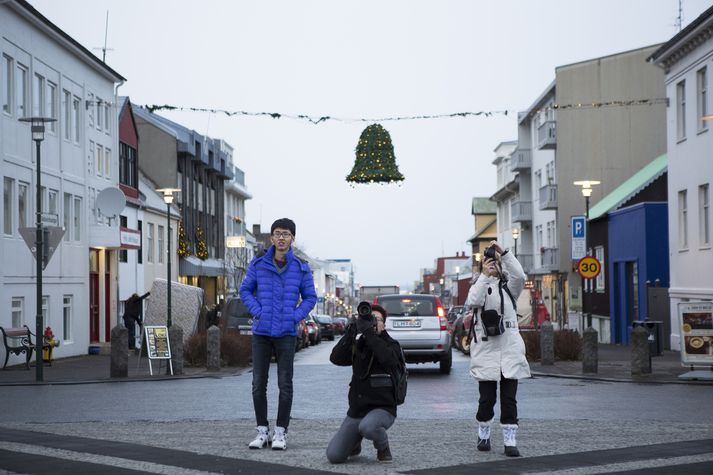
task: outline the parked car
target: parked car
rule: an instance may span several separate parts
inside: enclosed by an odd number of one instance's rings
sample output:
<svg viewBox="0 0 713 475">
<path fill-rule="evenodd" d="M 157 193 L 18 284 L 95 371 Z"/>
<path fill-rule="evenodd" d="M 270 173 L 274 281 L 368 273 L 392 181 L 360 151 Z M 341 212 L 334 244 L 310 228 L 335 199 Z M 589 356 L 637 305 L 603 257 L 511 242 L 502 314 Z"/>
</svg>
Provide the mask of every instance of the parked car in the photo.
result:
<svg viewBox="0 0 713 475">
<path fill-rule="evenodd" d="M 305 322 L 308 328 L 309 342 L 312 346 L 313 345 L 319 344 L 321 340 L 321 336 L 320 327 L 313 315 L 309 314 L 305 319 Z"/>
<path fill-rule="evenodd" d="M 224 321 L 226 330 L 232 329 L 236 329 L 243 335 L 252 335 L 252 327 L 253 319 L 246 305 L 243 303 L 238 295 L 235 295 L 228 298 L 221 313 L 221 319 Z"/>
<path fill-rule="evenodd" d="M 407 363 L 416 363 L 437 362 L 440 366 L 440 372 L 444 374 L 450 373 L 452 365 L 451 335 L 448 329 L 448 322 L 439 297 L 432 295 L 415 294 L 411 295 L 394 294 L 377 296 L 374 301 L 386 309 L 388 316 L 386 323 L 386 329 L 391 337 L 400 343 Z"/>
<path fill-rule="evenodd" d="M 304 320 L 300 320 L 297 327 L 296 344 L 296 351 L 300 351 L 300 350 L 309 346 L 309 333 L 307 325 Z"/>
<path fill-rule="evenodd" d="M 453 334 L 453 329 L 454 323 L 463 311 L 465 307 L 461 305 L 453 306 L 447 311 L 446 318 L 448 322 L 449 331 Z"/>
<path fill-rule="evenodd" d="M 320 327 L 320 339 L 328 339 L 334 341 L 335 337 L 335 333 L 333 320 L 331 316 L 327 315 L 314 315 L 315 319 Z"/>
<path fill-rule="evenodd" d="M 341 335 L 344 333 L 348 320 L 346 317 L 333 317 L 333 321 L 336 335 Z"/>
</svg>

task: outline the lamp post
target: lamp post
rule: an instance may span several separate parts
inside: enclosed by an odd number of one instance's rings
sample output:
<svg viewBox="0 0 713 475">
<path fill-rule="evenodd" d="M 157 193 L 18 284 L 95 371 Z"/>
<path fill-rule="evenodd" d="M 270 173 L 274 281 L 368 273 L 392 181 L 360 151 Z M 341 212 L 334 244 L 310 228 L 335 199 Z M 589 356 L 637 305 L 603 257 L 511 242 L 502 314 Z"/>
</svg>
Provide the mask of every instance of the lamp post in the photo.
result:
<svg viewBox="0 0 713 475">
<path fill-rule="evenodd" d="M 481 271 L 481 254 L 480 252 L 476 252 L 474 258 L 475 256 L 475 259 L 477 271 L 479 274 Z"/>
<path fill-rule="evenodd" d="M 583 180 L 581 181 L 575 181 L 574 185 L 582 187 L 582 194 L 585 198 L 585 253 L 589 255 L 589 236 L 588 229 L 589 207 L 589 202 L 592 191 L 592 185 L 598 185 L 602 182 L 593 180 Z M 587 318 L 587 327 L 591 329 L 592 323 L 592 318 L 590 306 L 585 304 L 585 280 L 583 276 L 581 279 L 582 295 L 582 311 L 583 319 L 586 312 Z"/>
<path fill-rule="evenodd" d="M 36 381 L 43 381 L 43 361 L 41 353 L 44 341 L 43 330 L 42 305 L 42 273 L 45 253 L 43 239 L 42 213 L 41 174 L 41 143 L 44 139 L 45 123 L 57 121 L 56 119 L 44 117 L 33 117 L 21 117 L 19 121 L 31 124 L 31 134 L 36 146 L 36 233 L 35 246 L 36 268 L 36 336 L 35 346 L 36 360 Z"/>
<path fill-rule="evenodd" d="M 182 190 L 175 188 L 162 188 L 155 191 L 162 193 L 164 201 L 167 206 L 167 242 L 168 240 L 167 249 L 168 254 L 167 257 L 167 326 L 169 329 L 172 325 L 171 308 L 171 249 L 171 221 L 170 209 L 174 199 L 174 195 L 180 192 Z"/>
<path fill-rule="evenodd" d="M 515 227 L 512 230 L 512 236 L 514 240 L 514 255 L 517 259 L 517 242 L 519 235 L 519 228 Z"/>
</svg>

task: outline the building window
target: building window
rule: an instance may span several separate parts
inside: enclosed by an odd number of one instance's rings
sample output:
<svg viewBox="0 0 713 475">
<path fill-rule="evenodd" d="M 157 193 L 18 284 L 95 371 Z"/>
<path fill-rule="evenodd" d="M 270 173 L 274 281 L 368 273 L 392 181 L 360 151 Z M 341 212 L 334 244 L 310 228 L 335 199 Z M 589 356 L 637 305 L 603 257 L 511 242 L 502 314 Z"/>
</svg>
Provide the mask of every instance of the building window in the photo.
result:
<svg viewBox="0 0 713 475">
<path fill-rule="evenodd" d="M 72 329 L 73 297 L 70 295 L 63 295 L 63 341 L 71 341 L 72 337 L 71 331 Z"/>
<path fill-rule="evenodd" d="M 160 225 L 159 224 L 157 228 L 158 232 L 157 240 L 158 248 L 158 255 L 157 257 L 158 263 L 163 263 L 164 259 L 163 257 L 164 253 L 164 227 Z"/>
<path fill-rule="evenodd" d="M 70 223 L 71 217 L 71 200 L 72 196 L 68 193 L 64 193 L 63 206 L 63 225 L 65 230 L 64 237 L 64 241 L 70 241 L 71 233 Z"/>
<path fill-rule="evenodd" d="M 111 176 L 111 151 L 109 148 L 105 148 L 104 151 L 104 170 L 106 178 L 110 178 Z"/>
<path fill-rule="evenodd" d="M 141 220 L 138 220 L 137 225 L 140 237 L 140 241 L 143 247 L 143 235 L 142 224 L 143 224 Z M 143 260 L 143 249 L 142 247 L 137 250 L 137 262 L 138 264 L 142 264 Z"/>
<path fill-rule="evenodd" d="M 18 221 L 19 227 L 27 227 L 27 215 L 29 207 L 29 193 L 28 195 L 29 184 L 20 182 L 18 185 Z"/>
<path fill-rule="evenodd" d="M 103 146 L 99 144 L 96 144 L 96 163 L 97 175 L 101 177 L 104 173 L 104 162 L 103 157 L 104 153 L 103 150 Z"/>
<path fill-rule="evenodd" d="M 688 249 L 687 215 L 687 190 L 683 190 L 678 192 L 678 216 L 679 238 L 679 249 Z"/>
<path fill-rule="evenodd" d="M 49 118 L 57 119 L 57 86 L 49 81 L 47 81 L 47 88 L 45 97 L 46 103 L 45 108 L 45 112 Z M 52 133 L 56 133 L 56 121 L 46 124 L 46 130 Z"/>
<path fill-rule="evenodd" d="M 699 132 L 708 129 L 707 121 L 702 118 L 708 115 L 707 108 L 707 68 L 705 67 L 697 71 L 696 78 L 697 76 L 697 106 L 698 128 Z"/>
<path fill-rule="evenodd" d="M 48 212 L 51 214 L 57 214 L 58 211 L 57 206 L 58 202 L 57 204 L 58 191 L 56 190 L 49 190 L 48 195 Z"/>
<path fill-rule="evenodd" d="M 97 97 L 96 100 L 96 123 L 97 129 L 102 130 L 103 128 L 103 121 L 104 117 L 102 109 L 102 105 L 103 103 L 101 99 Z"/>
<path fill-rule="evenodd" d="M 136 172 L 136 155 L 137 157 L 136 149 L 124 143 L 120 143 L 120 154 L 119 158 L 120 172 L 120 182 L 131 187 L 138 188 Z"/>
<path fill-rule="evenodd" d="M 72 117 L 71 112 L 71 94 L 68 90 L 63 90 L 62 112 L 63 116 L 63 125 L 64 131 L 63 135 L 64 139 L 69 141 L 72 137 L 71 132 L 71 121 Z"/>
<path fill-rule="evenodd" d="M 36 73 L 33 77 L 33 92 L 32 96 L 33 110 L 33 116 L 44 117 L 45 115 L 44 106 L 45 108 L 45 81 L 43 77 Z"/>
<path fill-rule="evenodd" d="M 699 187 L 699 224 L 700 234 L 699 238 L 701 246 L 707 247 L 710 246 L 710 208 L 709 204 L 710 200 L 709 195 L 709 184 L 705 184 L 700 186 Z"/>
<path fill-rule="evenodd" d="M 43 329 L 50 326 L 50 313 L 49 315 L 50 307 L 50 296 L 42 296 L 42 319 L 43 323 L 42 327 Z"/>
<path fill-rule="evenodd" d="M 16 70 L 16 77 L 15 81 L 17 116 L 20 117 L 24 117 L 28 115 L 27 102 L 28 102 L 27 93 L 28 67 L 18 63 Z"/>
<path fill-rule="evenodd" d="M 604 250 L 603 246 L 596 246 L 594 249 L 596 259 L 600 262 L 601 267 L 600 272 L 596 278 L 596 291 L 601 292 L 605 292 L 605 269 Z"/>
<path fill-rule="evenodd" d="M 108 133 L 110 128 L 110 110 L 111 108 L 109 103 L 105 103 L 104 106 L 104 127 L 106 132 Z"/>
<path fill-rule="evenodd" d="M 4 218 L 3 222 L 4 235 L 13 235 L 13 215 L 14 193 L 14 180 L 4 176 L 3 211 Z"/>
<path fill-rule="evenodd" d="M 677 131 L 677 140 L 682 140 L 686 138 L 686 123 L 685 119 L 686 113 L 685 85 L 685 81 L 680 81 L 676 86 L 677 115 L 676 119 Z"/>
<path fill-rule="evenodd" d="M 154 223 L 148 223 L 147 228 L 147 262 L 153 262 L 154 260 L 153 252 L 154 248 L 153 249 L 154 233 Z"/>
<path fill-rule="evenodd" d="M 88 94 L 87 104 L 90 106 L 87 108 L 88 112 L 87 116 L 88 120 L 88 126 L 90 127 L 94 127 L 94 95 L 90 93 L 91 94 Z"/>
<path fill-rule="evenodd" d="M 12 327 L 21 327 L 24 323 L 24 297 L 13 297 L 11 307 L 11 321 Z"/>
<path fill-rule="evenodd" d="M 74 241 L 81 241 L 81 203 L 82 201 L 80 197 L 74 197 L 74 213 L 73 217 L 74 229 Z"/>
<path fill-rule="evenodd" d="M 87 169 L 89 175 L 92 176 L 95 174 L 95 144 L 93 141 L 89 141 L 89 145 Z"/>
<path fill-rule="evenodd" d="M 123 249 L 119 251 L 119 262 L 125 263 L 128 262 L 128 251 L 124 249 Z M 127 228 L 127 218 L 126 216 L 120 215 L 120 227 L 123 228 Z"/>
<path fill-rule="evenodd" d="M 74 95 L 72 103 L 72 127 L 74 142 L 79 145 L 80 139 L 80 131 L 81 133 L 80 124 L 80 111 L 79 113 L 80 99 Z"/>
<path fill-rule="evenodd" d="M 7 114 L 12 114 L 12 108 L 13 86 L 12 82 L 13 60 L 9 56 L 3 55 L 2 74 L 2 111 Z"/>
</svg>

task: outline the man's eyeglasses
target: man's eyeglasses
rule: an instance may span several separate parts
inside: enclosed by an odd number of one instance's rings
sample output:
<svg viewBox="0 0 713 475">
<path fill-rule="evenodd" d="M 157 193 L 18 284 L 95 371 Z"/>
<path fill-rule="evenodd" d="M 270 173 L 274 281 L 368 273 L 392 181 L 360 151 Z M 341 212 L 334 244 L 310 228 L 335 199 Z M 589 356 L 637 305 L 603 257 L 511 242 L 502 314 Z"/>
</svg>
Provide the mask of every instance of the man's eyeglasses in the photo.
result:
<svg viewBox="0 0 713 475">
<path fill-rule="evenodd" d="M 292 234 L 288 232 L 275 232 L 277 233 L 273 233 L 273 237 L 280 239 L 280 238 L 287 239 L 292 237 Z"/>
</svg>

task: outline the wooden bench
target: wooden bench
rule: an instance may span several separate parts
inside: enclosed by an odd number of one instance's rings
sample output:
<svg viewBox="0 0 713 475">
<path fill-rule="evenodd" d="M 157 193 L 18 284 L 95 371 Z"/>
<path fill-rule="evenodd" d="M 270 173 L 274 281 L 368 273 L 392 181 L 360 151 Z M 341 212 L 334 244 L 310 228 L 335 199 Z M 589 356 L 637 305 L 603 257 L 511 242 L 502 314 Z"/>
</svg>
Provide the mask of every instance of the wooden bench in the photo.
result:
<svg viewBox="0 0 713 475">
<path fill-rule="evenodd" d="M 13 353 L 18 356 L 24 352 L 26 356 L 26 367 L 29 371 L 30 367 L 29 364 L 32 356 L 32 352 L 36 350 L 36 346 L 31 340 L 34 335 L 26 324 L 22 327 L 12 328 L 6 328 L 0 327 L 3 336 L 3 340 L 6 352 L 3 368 L 6 368 L 10 354 Z M 43 336 L 43 349 L 51 347 L 45 342 Z"/>
</svg>

